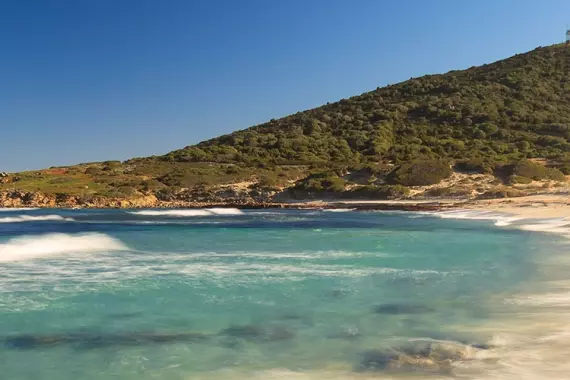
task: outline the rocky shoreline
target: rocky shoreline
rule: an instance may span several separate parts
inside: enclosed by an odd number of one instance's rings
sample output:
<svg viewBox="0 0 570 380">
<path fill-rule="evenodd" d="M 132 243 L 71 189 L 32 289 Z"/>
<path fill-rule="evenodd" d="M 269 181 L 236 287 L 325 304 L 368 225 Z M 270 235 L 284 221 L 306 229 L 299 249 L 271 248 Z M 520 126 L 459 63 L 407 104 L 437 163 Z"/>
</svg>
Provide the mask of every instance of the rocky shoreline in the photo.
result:
<svg viewBox="0 0 570 380">
<path fill-rule="evenodd" d="M 131 199 L 119 199 L 95 198 L 88 202 L 82 201 L 79 197 L 69 196 L 47 195 L 37 192 L 10 191 L 12 192 L 0 192 L 0 208 L 63 208 L 86 209 L 123 208 L 128 209 L 147 208 L 220 208 L 255 209 L 266 209 L 270 208 L 283 209 L 342 209 L 349 208 L 355 210 L 416 211 L 435 211 L 457 207 L 456 203 L 434 201 L 382 202 L 362 202 L 354 201 L 349 203 L 332 201 L 328 202 L 316 201 L 277 202 L 269 200 L 259 201 L 230 198 L 223 201 L 191 201 L 181 200 L 163 201 L 152 195 Z"/>
</svg>

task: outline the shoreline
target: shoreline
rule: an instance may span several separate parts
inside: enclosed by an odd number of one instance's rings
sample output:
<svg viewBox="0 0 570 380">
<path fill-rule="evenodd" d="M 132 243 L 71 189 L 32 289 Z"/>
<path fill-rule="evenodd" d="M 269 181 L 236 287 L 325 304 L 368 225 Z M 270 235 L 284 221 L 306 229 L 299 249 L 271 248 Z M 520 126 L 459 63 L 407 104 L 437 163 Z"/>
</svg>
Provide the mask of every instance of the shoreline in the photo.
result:
<svg viewBox="0 0 570 380">
<path fill-rule="evenodd" d="M 294 210 L 337 209 L 348 209 L 356 211 L 399 211 L 418 212 L 427 211 L 432 212 L 441 211 L 468 210 L 500 213 L 527 219 L 563 218 L 570 217 L 570 196 L 559 194 L 545 194 L 513 198 L 505 198 L 478 200 L 462 199 L 395 200 L 320 200 L 281 202 L 266 202 L 250 203 L 228 202 L 160 202 L 156 204 L 139 204 L 123 203 L 97 206 L 43 205 L 23 204 L 0 207 L 1 210 L 43 209 L 175 209 L 232 208 L 248 210 L 265 209 L 290 209 Z"/>
</svg>

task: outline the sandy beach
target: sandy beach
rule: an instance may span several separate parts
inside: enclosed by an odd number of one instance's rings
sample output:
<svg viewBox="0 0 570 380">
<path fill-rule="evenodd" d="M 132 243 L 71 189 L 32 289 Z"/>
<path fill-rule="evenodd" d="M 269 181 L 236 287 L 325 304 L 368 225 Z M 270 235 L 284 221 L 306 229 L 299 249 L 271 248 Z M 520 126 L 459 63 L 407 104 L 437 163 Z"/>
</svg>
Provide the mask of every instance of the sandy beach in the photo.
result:
<svg viewBox="0 0 570 380">
<path fill-rule="evenodd" d="M 482 200 L 466 203 L 464 208 L 473 209 L 478 209 L 508 214 L 524 218 L 537 218 L 541 219 L 552 218 L 559 218 L 570 217 L 570 196 L 566 195 L 536 195 L 517 198 Z"/>
</svg>

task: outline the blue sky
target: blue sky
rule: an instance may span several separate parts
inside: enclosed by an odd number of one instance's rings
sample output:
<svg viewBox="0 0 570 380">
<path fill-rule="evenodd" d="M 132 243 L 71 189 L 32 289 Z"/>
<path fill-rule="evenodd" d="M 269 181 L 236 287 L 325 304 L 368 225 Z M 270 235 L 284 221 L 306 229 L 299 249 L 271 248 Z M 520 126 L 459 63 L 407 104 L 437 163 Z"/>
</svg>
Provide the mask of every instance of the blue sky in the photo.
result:
<svg viewBox="0 0 570 380">
<path fill-rule="evenodd" d="M 480 0 L 476 1 L 438 0 L 116 0 L 27 0 L 0 1 L 0 171 L 12 171 L 111 159 L 123 159 L 163 153 L 235 130 L 413 77 L 487 63 L 535 48 L 563 41 L 565 28 L 570 22 L 570 2 L 566 0 Z"/>
</svg>

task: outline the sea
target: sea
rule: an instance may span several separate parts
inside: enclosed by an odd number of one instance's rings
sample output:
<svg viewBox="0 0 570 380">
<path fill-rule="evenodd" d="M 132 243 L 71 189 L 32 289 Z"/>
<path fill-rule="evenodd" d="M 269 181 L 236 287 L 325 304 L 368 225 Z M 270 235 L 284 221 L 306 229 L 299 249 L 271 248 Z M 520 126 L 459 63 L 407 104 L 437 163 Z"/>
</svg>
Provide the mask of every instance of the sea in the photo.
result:
<svg viewBox="0 0 570 380">
<path fill-rule="evenodd" d="M 340 379 L 569 379 L 570 370 L 570 261 L 567 223 L 566 219 L 528 220 L 485 211 L 413 212 L 384 212 L 345 210 L 244 210 L 223 208 L 215 209 L 81 210 L 47 209 L 0 209 L 0 380 L 39 380 Z"/>
</svg>

